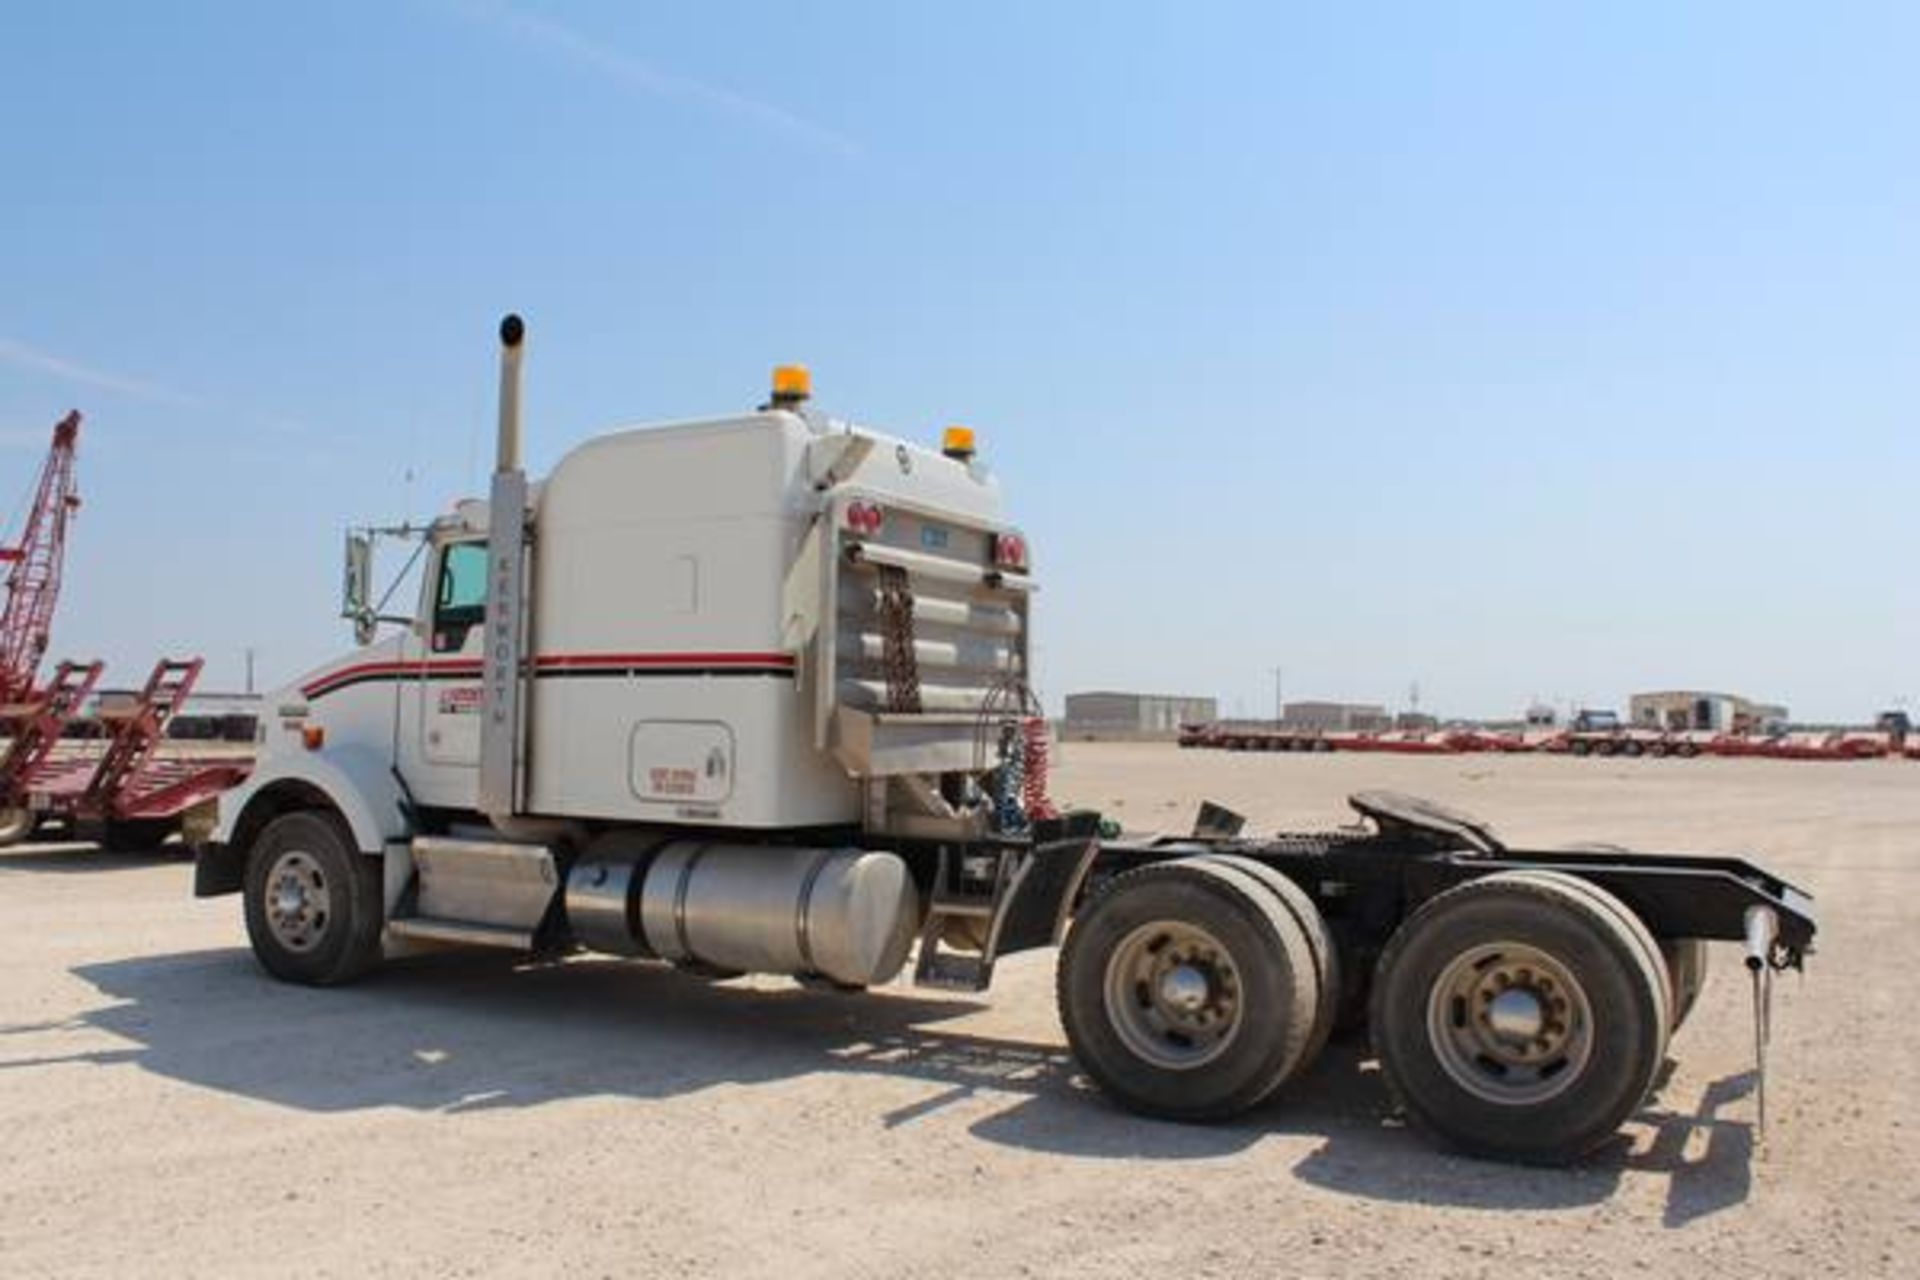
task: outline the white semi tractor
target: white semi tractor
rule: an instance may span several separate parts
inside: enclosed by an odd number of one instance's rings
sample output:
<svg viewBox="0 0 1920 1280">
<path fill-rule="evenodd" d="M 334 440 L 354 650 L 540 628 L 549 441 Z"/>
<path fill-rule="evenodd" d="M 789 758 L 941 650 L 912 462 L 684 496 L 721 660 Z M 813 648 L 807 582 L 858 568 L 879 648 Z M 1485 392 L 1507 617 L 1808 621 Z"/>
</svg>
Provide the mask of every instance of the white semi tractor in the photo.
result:
<svg viewBox="0 0 1920 1280">
<path fill-rule="evenodd" d="M 1326 834 L 1244 838 L 1235 815 L 1208 805 L 1192 836 L 1102 840 L 1096 813 L 1055 813 L 1045 791 L 1045 727 L 1028 682 L 1032 552 L 963 431 L 934 449 L 832 420 L 814 410 L 804 369 L 777 370 L 772 397 L 754 412 L 609 433 L 581 443 L 532 484 L 520 462 L 521 321 L 503 321 L 498 462 L 487 501 L 464 501 L 426 530 L 419 608 L 382 634 L 371 600 L 369 535 L 349 535 L 345 597 L 361 646 L 265 698 L 256 768 L 221 800 L 217 831 L 197 855 L 197 894 L 241 893 L 255 956 L 277 978 L 321 986 L 355 979 L 408 941 L 637 956 L 709 974 L 780 973 L 857 989 L 892 981 L 909 962 L 919 983 L 982 990 L 1000 956 L 1060 943 L 1059 1011 L 1076 1057 L 1099 1087 L 1135 1110 L 1190 1120 L 1233 1116 L 1274 1096 L 1312 1061 L 1338 1022 L 1365 1020 L 1393 1094 L 1419 1129 L 1460 1149 L 1531 1162 L 1569 1160 L 1605 1138 L 1644 1100 L 1704 976 L 1705 939 L 1744 941 L 1758 994 L 1773 969 L 1801 964 L 1815 929 L 1808 898 L 1741 859 L 1584 850 L 1510 851 L 1480 822 L 1405 796 L 1364 792 L 1353 800 L 1370 825 Z"/>
</svg>

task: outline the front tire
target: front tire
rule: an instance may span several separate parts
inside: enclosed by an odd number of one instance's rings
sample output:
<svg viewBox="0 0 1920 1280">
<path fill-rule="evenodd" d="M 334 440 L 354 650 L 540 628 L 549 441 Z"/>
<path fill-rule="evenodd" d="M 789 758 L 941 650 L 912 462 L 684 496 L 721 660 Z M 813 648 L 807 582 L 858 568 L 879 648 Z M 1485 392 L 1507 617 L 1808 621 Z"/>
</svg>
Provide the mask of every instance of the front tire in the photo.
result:
<svg viewBox="0 0 1920 1280">
<path fill-rule="evenodd" d="M 1390 1091 L 1414 1126 L 1443 1144 L 1476 1155 L 1545 1165 L 1571 1162 L 1613 1134 L 1644 1100 L 1664 1059 L 1670 1026 L 1668 975 L 1656 944 L 1629 908 L 1596 886 L 1552 872 L 1514 872 L 1485 877 L 1432 898 L 1403 924 L 1381 958 L 1371 1008 L 1371 1032 Z"/>
<path fill-rule="evenodd" d="M 1320 992 L 1311 944 L 1295 918 L 1263 884 L 1233 867 L 1185 859 L 1152 865 L 1118 877 L 1077 919 L 1063 949 L 1058 972 L 1058 1010 L 1079 1063 L 1107 1095 L 1137 1112 L 1179 1120 L 1218 1120 L 1253 1107 L 1281 1087 L 1303 1063 L 1316 1025 Z"/>
<path fill-rule="evenodd" d="M 270 821 L 253 844 L 247 863 L 244 898 L 247 929 L 257 960 L 276 979 L 308 985 L 333 985 L 352 981 L 380 960 L 383 907 L 381 864 L 358 853 L 339 820 L 331 813 L 310 810 L 284 814 Z"/>
</svg>

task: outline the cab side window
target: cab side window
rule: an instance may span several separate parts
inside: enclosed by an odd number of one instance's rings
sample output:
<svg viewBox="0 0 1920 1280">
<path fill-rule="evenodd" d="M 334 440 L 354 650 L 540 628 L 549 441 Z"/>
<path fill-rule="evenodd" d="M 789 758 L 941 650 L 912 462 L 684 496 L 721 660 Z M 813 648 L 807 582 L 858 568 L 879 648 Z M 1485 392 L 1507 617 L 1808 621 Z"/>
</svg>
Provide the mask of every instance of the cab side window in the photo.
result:
<svg viewBox="0 0 1920 1280">
<path fill-rule="evenodd" d="M 431 647 L 435 653 L 459 652 L 464 646 L 469 632 L 484 621 L 487 590 L 487 551 L 485 542 L 467 542 L 448 545 L 441 556 L 432 625 Z"/>
</svg>

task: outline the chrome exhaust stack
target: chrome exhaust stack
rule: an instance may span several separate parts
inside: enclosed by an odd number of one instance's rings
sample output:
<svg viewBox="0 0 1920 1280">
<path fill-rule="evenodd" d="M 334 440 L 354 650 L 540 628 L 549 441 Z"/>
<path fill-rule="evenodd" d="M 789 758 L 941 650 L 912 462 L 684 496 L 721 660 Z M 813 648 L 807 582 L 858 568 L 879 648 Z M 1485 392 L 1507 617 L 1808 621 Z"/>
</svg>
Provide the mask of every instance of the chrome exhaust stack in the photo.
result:
<svg viewBox="0 0 1920 1280">
<path fill-rule="evenodd" d="M 498 824 L 520 812 L 524 801 L 524 709 L 526 700 L 524 650 L 529 630 L 526 617 L 528 564 L 527 480 L 522 466 L 521 373 L 526 325 L 517 314 L 509 314 L 500 322 L 500 377 L 497 458 L 489 495 L 488 586 L 484 640 L 480 766 L 478 781 L 478 807 Z"/>
<path fill-rule="evenodd" d="M 496 474 L 521 471 L 522 465 L 521 390 L 521 368 L 525 330 L 524 322 L 519 315 L 509 313 L 500 323 L 499 334 L 501 343 L 497 443 Z"/>
</svg>

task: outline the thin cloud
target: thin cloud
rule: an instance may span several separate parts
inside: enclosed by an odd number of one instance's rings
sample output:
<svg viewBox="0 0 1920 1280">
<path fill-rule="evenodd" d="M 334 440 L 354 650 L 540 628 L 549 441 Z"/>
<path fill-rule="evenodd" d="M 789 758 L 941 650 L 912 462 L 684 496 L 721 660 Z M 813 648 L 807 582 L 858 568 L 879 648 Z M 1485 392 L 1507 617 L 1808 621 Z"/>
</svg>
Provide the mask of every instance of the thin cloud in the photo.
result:
<svg viewBox="0 0 1920 1280">
<path fill-rule="evenodd" d="M 9 450 L 33 448 L 45 449 L 49 441 L 51 432 L 50 427 L 33 428 L 17 427 L 0 427 L 0 450 Z"/>
<path fill-rule="evenodd" d="M 41 372 L 71 382 L 113 392 L 136 399 L 184 407 L 203 407 L 205 403 L 202 398 L 155 382 L 96 368 L 6 337 L 0 337 L 0 362 Z"/>
<path fill-rule="evenodd" d="M 454 7 L 468 19 L 485 23 L 586 66 L 650 96 L 682 102 L 727 115 L 849 158 L 862 150 L 851 138 L 766 102 L 719 87 L 668 72 L 545 17 L 529 14 L 504 4 L 461 0 Z"/>
<path fill-rule="evenodd" d="M 310 427 L 302 420 L 277 413 L 261 412 L 143 379 L 103 370 L 12 339 L 0 336 L 0 363 L 33 370 L 73 383 L 115 393 L 144 402 L 224 414 L 259 431 L 285 437 L 310 435 Z M 28 444 L 45 444 L 46 430 L 0 427 L 0 448 L 13 448 Z"/>
</svg>

